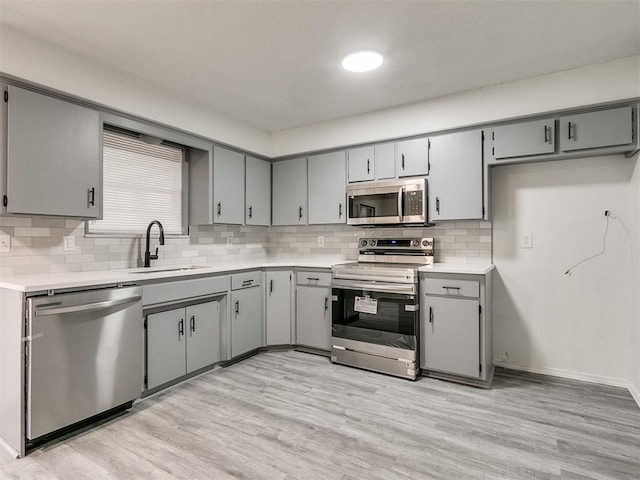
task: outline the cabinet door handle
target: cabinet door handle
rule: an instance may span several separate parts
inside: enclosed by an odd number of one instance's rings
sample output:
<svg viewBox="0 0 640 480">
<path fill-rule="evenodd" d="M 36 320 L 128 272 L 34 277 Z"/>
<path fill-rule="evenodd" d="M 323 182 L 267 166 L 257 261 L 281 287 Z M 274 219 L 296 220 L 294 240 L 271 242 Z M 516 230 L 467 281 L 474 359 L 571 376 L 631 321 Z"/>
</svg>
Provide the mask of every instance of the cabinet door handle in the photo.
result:
<svg viewBox="0 0 640 480">
<path fill-rule="evenodd" d="M 301 220 L 303 215 L 303 209 L 301 205 L 299 208 L 299 220 Z"/>
<path fill-rule="evenodd" d="M 191 333 L 195 332 L 195 316 L 192 316 L 190 319 L 190 329 Z"/>
<path fill-rule="evenodd" d="M 568 139 L 571 140 L 571 139 L 575 140 L 575 132 L 572 133 L 572 132 L 574 128 L 574 124 L 570 121 L 568 123 Z"/>
<path fill-rule="evenodd" d="M 342 203 L 339 203 L 339 218 L 343 217 L 342 216 Z"/>
<path fill-rule="evenodd" d="M 222 209 L 221 206 L 221 202 L 218 202 L 217 205 L 217 215 L 220 216 L 221 214 Z"/>
<path fill-rule="evenodd" d="M 404 171 L 405 168 L 405 155 L 403 154 L 401 154 L 401 166 Z"/>
<path fill-rule="evenodd" d="M 88 189 L 88 206 L 95 206 L 95 187 L 92 187 Z"/>
<path fill-rule="evenodd" d="M 325 311 L 328 310 L 328 297 L 325 297 L 324 300 L 325 300 L 324 305 L 324 309 Z"/>
<path fill-rule="evenodd" d="M 433 324 L 433 310 L 431 306 L 429 308 L 429 323 Z"/>
<path fill-rule="evenodd" d="M 370 159 L 367 159 L 367 174 L 371 173 L 370 172 Z"/>
<path fill-rule="evenodd" d="M 235 313 L 237 317 L 239 314 L 239 301 L 238 299 L 235 303 Z"/>
<path fill-rule="evenodd" d="M 272 294 L 273 292 L 273 279 L 271 279 L 270 282 L 269 293 Z"/>
<path fill-rule="evenodd" d="M 252 218 L 252 206 L 249 206 L 249 218 Z"/>
<path fill-rule="evenodd" d="M 436 197 L 436 211 L 439 215 L 440 213 L 440 201 L 439 197 Z"/>
<path fill-rule="evenodd" d="M 179 338 L 184 335 L 184 319 L 180 319 L 180 320 L 178 324 L 178 330 Z"/>
<path fill-rule="evenodd" d="M 547 125 L 545 125 L 544 128 L 544 143 L 551 143 L 551 138 L 550 134 L 551 132 L 551 128 Z"/>
</svg>

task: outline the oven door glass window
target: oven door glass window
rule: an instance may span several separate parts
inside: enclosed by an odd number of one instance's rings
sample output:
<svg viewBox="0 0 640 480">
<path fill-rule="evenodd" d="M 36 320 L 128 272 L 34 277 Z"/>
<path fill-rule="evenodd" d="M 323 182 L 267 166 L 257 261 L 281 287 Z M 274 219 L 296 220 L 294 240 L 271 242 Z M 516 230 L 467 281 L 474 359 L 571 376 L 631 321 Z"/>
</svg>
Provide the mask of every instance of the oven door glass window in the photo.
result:
<svg viewBox="0 0 640 480">
<path fill-rule="evenodd" d="M 398 192 L 391 193 L 364 195 L 359 195 L 349 198 L 349 217 L 353 219 L 362 218 L 399 217 L 398 200 Z"/>
<path fill-rule="evenodd" d="M 332 335 L 336 337 L 411 350 L 416 349 L 418 313 L 416 306 L 416 300 L 414 296 L 358 290 L 340 289 L 333 289 Z"/>
</svg>

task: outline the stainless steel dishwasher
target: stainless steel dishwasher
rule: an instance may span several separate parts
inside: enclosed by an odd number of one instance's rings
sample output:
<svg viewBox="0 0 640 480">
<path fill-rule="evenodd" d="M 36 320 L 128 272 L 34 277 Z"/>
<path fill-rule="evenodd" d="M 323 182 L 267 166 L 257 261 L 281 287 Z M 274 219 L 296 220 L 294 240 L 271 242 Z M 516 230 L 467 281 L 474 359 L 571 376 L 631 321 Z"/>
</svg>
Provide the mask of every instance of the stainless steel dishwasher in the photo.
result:
<svg viewBox="0 0 640 480">
<path fill-rule="evenodd" d="M 105 412 L 128 407 L 132 401 L 140 396 L 142 388 L 143 342 L 142 287 L 122 287 L 28 298 L 26 389 L 26 437 L 29 442 Z"/>
</svg>

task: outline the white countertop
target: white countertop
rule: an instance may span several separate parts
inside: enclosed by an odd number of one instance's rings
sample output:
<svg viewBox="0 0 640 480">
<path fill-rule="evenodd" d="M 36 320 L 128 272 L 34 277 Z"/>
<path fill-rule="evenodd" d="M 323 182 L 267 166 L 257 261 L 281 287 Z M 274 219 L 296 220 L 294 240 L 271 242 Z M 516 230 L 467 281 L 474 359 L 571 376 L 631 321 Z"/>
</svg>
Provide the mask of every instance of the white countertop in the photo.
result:
<svg viewBox="0 0 640 480">
<path fill-rule="evenodd" d="M 32 292 L 56 289 L 82 288 L 92 286 L 125 283 L 155 282 L 164 280 L 215 274 L 230 273 L 238 271 L 265 268 L 322 268 L 327 269 L 334 265 L 354 261 L 331 257 L 294 257 L 290 258 L 277 257 L 257 259 L 245 262 L 223 263 L 212 265 L 199 265 L 194 268 L 190 266 L 170 265 L 152 267 L 147 269 L 137 268 L 122 270 L 57 273 L 32 275 L 19 275 L 4 277 L 0 277 L 0 288 L 4 288 L 24 292 Z M 493 265 L 455 264 L 442 263 L 429 266 L 420 267 L 419 272 L 478 274 L 485 274 L 494 269 Z"/>
</svg>

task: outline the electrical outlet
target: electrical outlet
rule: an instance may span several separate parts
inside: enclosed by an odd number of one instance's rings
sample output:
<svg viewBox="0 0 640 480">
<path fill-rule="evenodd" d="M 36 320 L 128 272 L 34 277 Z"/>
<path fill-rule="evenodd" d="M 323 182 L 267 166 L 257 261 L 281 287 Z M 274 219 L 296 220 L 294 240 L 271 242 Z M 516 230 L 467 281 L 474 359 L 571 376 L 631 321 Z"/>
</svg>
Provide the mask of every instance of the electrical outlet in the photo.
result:
<svg viewBox="0 0 640 480">
<path fill-rule="evenodd" d="M 532 233 L 522 233 L 520 237 L 520 247 L 523 248 L 533 248 L 533 237 Z"/>
<path fill-rule="evenodd" d="M 324 236 L 320 235 L 317 238 L 317 243 L 318 247 L 324 247 L 324 240 L 325 240 Z"/>
<path fill-rule="evenodd" d="M 63 251 L 74 251 L 75 249 L 75 237 L 73 236 L 63 236 Z"/>
<path fill-rule="evenodd" d="M 227 237 L 227 246 L 232 246 L 232 237 Z"/>
<path fill-rule="evenodd" d="M 10 235 L 0 235 L 0 253 L 10 253 L 11 248 L 10 245 Z"/>
</svg>

